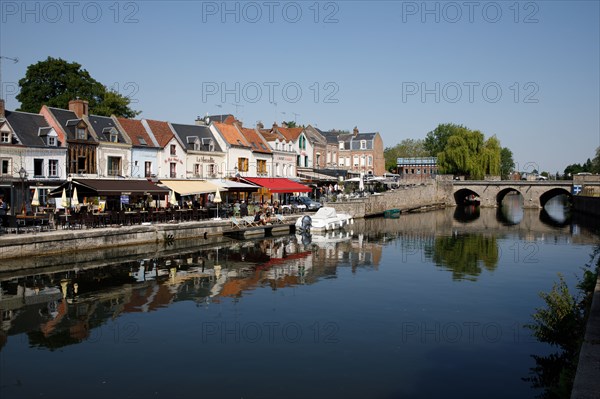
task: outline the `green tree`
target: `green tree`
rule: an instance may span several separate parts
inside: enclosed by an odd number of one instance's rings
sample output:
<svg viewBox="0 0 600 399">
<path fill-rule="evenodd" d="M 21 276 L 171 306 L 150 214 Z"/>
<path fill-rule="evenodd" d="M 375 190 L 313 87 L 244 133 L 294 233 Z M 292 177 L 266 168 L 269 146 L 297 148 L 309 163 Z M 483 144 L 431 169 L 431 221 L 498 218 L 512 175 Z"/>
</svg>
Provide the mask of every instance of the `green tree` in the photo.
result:
<svg viewBox="0 0 600 399">
<path fill-rule="evenodd" d="M 288 128 L 293 128 L 297 127 L 297 125 L 295 121 L 284 121 L 283 120 L 282 125 Z"/>
<path fill-rule="evenodd" d="M 430 156 L 436 156 L 445 149 L 450 137 L 456 134 L 463 133 L 468 130 L 464 126 L 451 123 L 440 124 L 432 131 L 428 132 L 424 141 L 424 148 L 428 151 Z"/>
<path fill-rule="evenodd" d="M 424 147 L 424 140 L 416 139 L 404 139 L 393 147 L 388 147 L 384 149 L 385 169 L 391 172 L 395 172 L 397 167 L 397 158 L 402 157 L 419 157 L 428 156 L 429 152 Z"/>
<path fill-rule="evenodd" d="M 45 60 L 28 66 L 25 77 L 19 80 L 20 92 L 15 98 L 21 102 L 20 111 L 37 113 L 43 105 L 66 109 L 70 100 L 78 98 L 89 101 L 90 113 L 105 115 L 113 114 L 124 117 L 132 117 L 137 115 L 141 112 L 133 110 L 129 107 L 130 99 L 107 89 L 104 85 L 92 78 L 88 71 L 81 68 L 81 65 L 75 62 L 70 63 L 60 58 L 49 57 Z"/>
<path fill-rule="evenodd" d="M 600 148 L 599 146 L 596 150 L 596 154 L 593 160 L 592 161 L 592 167 L 591 172 L 594 173 L 600 173 Z"/>
<path fill-rule="evenodd" d="M 511 150 L 507 147 L 503 147 L 500 153 L 501 163 L 500 168 L 500 172 L 503 179 L 508 179 L 510 174 L 514 170 L 515 164 L 513 158 L 513 154 Z"/>
<path fill-rule="evenodd" d="M 495 136 L 490 137 L 488 140 L 484 141 L 484 135 L 479 131 L 473 131 L 463 128 L 463 130 L 449 137 L 446 145 L 442 151 L 438 153 L 438 165 L 442 173 L 467 175 L 469 178 L 479 179 L 483 178 L 486 174 L 496 175 L 500 174 L 501 149 L 499 141 Z"/>
</svg>

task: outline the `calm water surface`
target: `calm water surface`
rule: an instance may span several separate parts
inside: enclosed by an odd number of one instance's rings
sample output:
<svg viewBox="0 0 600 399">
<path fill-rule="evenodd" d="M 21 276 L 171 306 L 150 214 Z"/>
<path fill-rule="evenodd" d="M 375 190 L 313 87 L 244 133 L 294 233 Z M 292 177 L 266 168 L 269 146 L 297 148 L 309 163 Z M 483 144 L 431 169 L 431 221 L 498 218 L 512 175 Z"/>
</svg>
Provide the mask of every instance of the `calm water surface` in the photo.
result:
<svg viewBox="0 0 600 399">
<path fill-rule="evenodd" d="M 78 398 L 201 398 L 310 398 L 532 398 L 541 393 L 525 380 L 535 365 L 532 355 L 545 356 L 553 349 L 534 340 L 524 325 L 541 302 L 537 292 L 550 290 L 560 272 L 573 288 L 599 239 L 590 227 L 570 218 L 559 201 L 551 202 L 543 212 L 522 209 L 516 196 L 506 199 L 499 210 L 465 208 L 402 216 L 398 219 L 373 219 L 356 222 L 351 231 L 320 237 L 283 236 L 252 241 L 225 240 L 219 243 L 176 242 L 176 247 L 141 248 L 132 253 L 111 252 L 83 254 L 73 259 L 48 259 L 41 274 L 0 273 L 2 323 L 0 327 L 0 395 L 3 399 L 43 397 Z"/>
</svg>

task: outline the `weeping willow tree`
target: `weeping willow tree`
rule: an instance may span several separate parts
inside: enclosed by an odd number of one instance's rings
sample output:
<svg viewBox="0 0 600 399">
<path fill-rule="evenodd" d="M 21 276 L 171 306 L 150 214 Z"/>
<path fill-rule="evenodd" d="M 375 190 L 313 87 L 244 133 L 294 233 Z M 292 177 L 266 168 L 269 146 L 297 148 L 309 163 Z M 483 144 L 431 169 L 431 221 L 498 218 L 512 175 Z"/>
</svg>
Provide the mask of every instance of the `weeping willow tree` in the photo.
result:
<svg viewBox="0 0 600 399">
<path fill-rule="evenodd" d="M 437 155 L 438 159 L 438 166 L 442 173 L 465 175 L 474 179 L 480 179 L 487 175 L 499 175 L 501 164 L 501 146 L 499 141 L 495 135 L 485 140 L 483 133 L 477 130 L 471 130 L 461 127 L 454 131 L 452 135 L 448 138 L 444 147 Z"/>
</svg>

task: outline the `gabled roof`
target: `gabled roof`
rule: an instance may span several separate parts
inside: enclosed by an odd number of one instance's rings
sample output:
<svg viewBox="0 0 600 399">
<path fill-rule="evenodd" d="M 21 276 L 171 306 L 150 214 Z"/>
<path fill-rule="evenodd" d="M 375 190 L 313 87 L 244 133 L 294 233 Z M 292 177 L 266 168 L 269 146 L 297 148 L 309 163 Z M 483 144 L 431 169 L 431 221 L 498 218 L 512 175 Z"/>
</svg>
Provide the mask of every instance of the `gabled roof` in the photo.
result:
<svg viewBox="0 0 600 399">
<path fill-rule="evenodd" d="M 194 148 L 194 144 L 196 137 L 200 143 L 200 150 L 205 151 L 209 151 L 208 144 L 208 140 L 211 140 L 214 147 L 213 151 L 222 152 L 222 150 L 214 137 L 209 127 L 210 126 L 178 124 L 171 124 L 175 132 L 179 137 L 182 142 L 186 144 L 186 148 L 193 150 Z"/>
<path fill-rule="evenodd" d="M 243 128 L 239 128 L 247 141 L 251 144 L 253 152 L 268 153 L 272 153 L 267 142 L 263 138 L 256 130 L 248 128 Z"/>
<path fill-rule="evenodd" d="M 128 141 L 123 133 L 111 117 L 102 116 L 94 115 L 89 115 L 88 119 L 90 123 L 90 126 L 95 132 L 99 142 L 111 142 L 110 137 L 110 133 L 114 131 L 117 135 L 118 143 L 127 143 Z"/>
<path fill-rule="evenodd" d="M 37 114 L 15 111 L 5 111 L 5 117 L 17 137 L 24 146 L 33 147 L 47 147 L 47 135 L 52 129 L 43 116 L 39 114 Z"/>
<path fill-rule="evenodd" d="M 326 145 L 327 141 L 325 137 L 323 136 L 319 130 L 309 125 L 305 130 L 305 132 L 309 139 L 321 145 Z"/>
<path fill-rule="evenodd" d="M 273 128 L 275 129 L 288 140 L 291 141 L 296 141 L 302 132 L 303 132 L 304 128 L 300 127 L 292 128 L 278 127 L 280 126 Z"/>
<path fill-rule="evenodd" d="M 76 131 L 76 127 L 82 121 L 87 125 L 82 119 L 78 118 L 76 114 L 72 111 L 58 108 L 47 107 L 50 112 L 54 117 L 67 136 L 67 140 L 77 140 Z M 97 142 L 94 130 L 88 129 L 87 141 L 92 142 Z"/>
<path fill-rule="evenodd" d="M 118 123 L 119 123 L 127 135 L 129 136 L 133 146 L 138 147 L 159 148 L 158 143 L 156 143 L 152 136 L 148 134 L 141 120 L 121 118 L 117 118 Z"/>
<path fill-rule="evenodd" d="M 164 148 L 175 136 L 170 127 L 168 122 L 145 119 L 144 120 L 150 128 L 159 146 Z"/>
<path fill-rule="evenodd" d="M 215 122 L 214 125 L 221 133 L 226 142 L 231 145 L 235 146 L 246 147 L 251 148 L 251 145 L 240 132 L 236 126 L 228 124 Z"/>
</svg>

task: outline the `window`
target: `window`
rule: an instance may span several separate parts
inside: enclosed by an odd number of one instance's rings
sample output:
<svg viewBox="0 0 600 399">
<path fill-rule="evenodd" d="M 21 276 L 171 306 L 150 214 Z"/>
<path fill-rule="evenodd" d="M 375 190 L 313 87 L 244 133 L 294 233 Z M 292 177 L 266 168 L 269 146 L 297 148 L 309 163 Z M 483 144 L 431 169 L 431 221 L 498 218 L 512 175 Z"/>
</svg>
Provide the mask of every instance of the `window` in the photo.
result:
<svg viewBox="0 0 600 399">
<path fill-rule="evenodd" d="M 138 137 L 139 144 L 143 146 L 147 146 L 147 143 L 144 138 L 140 137 Z"/>
<path fill-rule="evenodd" d="M 34 159 L 34 177 L 42 177 L 43 175 L 43 159 Z"/>
<path fill-rule="evenodd" d="M 0 133 L 0 142 L 3 143 L 10 143 L 11 141 L 11 136 L 10 132 L 7 132 L 3 131 L 1 132 Z"/>
<path fill-rule="evenodd" d="M 5 174 L 9 174 L 10 168 L 10 159 L 2 159 L 0 165 L 1 169 L 0 170 L 0 174 L 5 175 Z"/>
<path fill-rule="evenodd" d="M 248 172 L 248 158 L 238 158 L 238 171 L 241 172 Z"/>
<path fill-rule="evenodd" d="M 360 166 L 359 165 L 359 158 L 356 154 L 353 158 L 353 165 L 356 167 Z"/>
<path fill-rule="evenodd" d="M 81 140 L 85 140 L 86 138 L 86 132 L 85 128 L 77 128 L 76 131 L 77 135 L 77 139 Z"/>
<path fill-rule="evenodd" d="M 151 177 L 152 171 L 152 163 L 150 161 L 146 161 L 145 164 L 145 177 Z"/>
<path fill-rule="evenodd" d="M 170 155 L 176 155 L 176 145 L 172 144 L 171 146 L 170 144 Z"/>
<path fill-rule="evenodd" d="M 85 173 L 86 171 L 86 164 L 87 158 L 85 157 L 78 157 L 77 160 L 77 168 L 76 172 L 79 173 Z"/>
<path fill-rule="evenodd" d="M 111 132 L 110 135 L 110 141 L 116 143 L 118 142 L 118 134 L 115 132 Z"/>
<path fill-rule="evenodd" d="M 58 177 L 58 160 L 52 159 L 53 160 L 49 160 L 48 172 L 48 176 L 51 177 Z"/>
<path fill-rule="evenodd" d="M 275 176 L 280 176 L 280 164 L 278 163 L 276 163 L 275 168 Z"/>
<path fill-rule="evenodd" d="M 328 151 L 326 155 L 326 162 L 329 164 L 331 161 L 331 157 L 332 159 L 331 154 L 332 156 L 331 152 Z"/>
<path fill-rule="evenodd" d="M 298 155 L 296 157 L 296 166 L 301 166 L 301 157 L 302 156 Z"/>
<path fill-rule="evenodd" d="M 344 158 L 342 158 L 344 157 L 340 158 L 339 166 L 344 166 Z"/>
<path fill-rule="evenodd" d="M 109 176 L 117 176 L 121 175 L 121 158 L 119 157 L 110 157 L 110 155 L 107 159 L 108 173 Z"/>
<path fill-rule="evenodd" d="M 201 176 L 201 165 L 197 163 L 195 164 L 194 165 L 194 169 L 193 173 L 195 177 L 197 177 Z"/>
<path fill-rule="evenodd" d="M 344 150 L 344 142 L 339 142 L 339 150 Z"/>
<path fill-rule="evenodd" d="M 299 148 L 302 149 L 306 149 L 306 139 L 302 134 L 299 138 Z"/>
<path fill-rule="evenodd" d="M 257 172 L 258 174 L 262 174 L 267 173 L 267 161 L 265 160 L 257 160 Z"/>
<path fill-rule="evenodd" d="M 320 162 L 321 154 L 317 153 L 316 156 L 316 166 L 319 166 Z"/>
<path fill-rule="evenodd" d="M 195 141 L 193 144 L 193 149 L 196 150 L 200 150 L 200 143 L 199 141 Z"/>
<path fill-rule="evenodd" d="M 48 146 L 57 146 L 57 142 L 56 137 L 52 136 L 48 136 L 48 141 L 47 139 Z"/>
<path fill-rule="evenodd" d="M 47 195 L 48 193 L 48 189 L 44 189 L 40 188 L 38 190 L 39 201 L 41 206 L 46 206 L 48 202 Z M 33 193 L 31 193 L 31 196 L 33 196 Z"/>
<path fill-rule="evenodd" d="M 176 164 L 175 162 L 171 162 L 170 165 L 170 178 L 176 178 Z"/>
<path fill-rule="evenodd" d="M 216 172 L 215 168 L 215 164 L 208 164 L 207 167 L 207 171 L 209 175 L 214 176 Z"/>
<path fill-rule="evenodd" d="M 360 140 L 360 148 L 361 150 L 365 150 L 367 148 L 366 145 L 366 140 Z"/>
<path fill-rule="evenodd" d="M 276 142 L 275 145 L 276 150 L 279 150 L 280 146 L 280 143 L 278 142 Z"/>
<path fill-rule="evenodd" d="M 304 159 L 304 165 L 305 167 L 309 167 L 309 163 L 308 156 L 305 156 Z"/>
<path fill-rule="evenodd" d="M 292 143 L 288 144 L 288 151 L 290 151 L 291 153 L 292 149 L 292 144 L 290 144 Z"/>
<path fill-rule="evenodd" d="M 368 166 L 372 166 L 373 164 L 373 158 L 372 156 L 368 156 L 367 158 L 368 164 Z"/>
<path fill-rule="evenodd" d="M 361 168 L 363 166 L 365 166 L 365 157 L 363 154 L 360 159 L 360 164 Z"/>
</svg>

